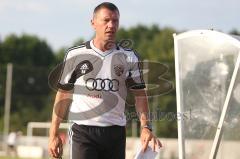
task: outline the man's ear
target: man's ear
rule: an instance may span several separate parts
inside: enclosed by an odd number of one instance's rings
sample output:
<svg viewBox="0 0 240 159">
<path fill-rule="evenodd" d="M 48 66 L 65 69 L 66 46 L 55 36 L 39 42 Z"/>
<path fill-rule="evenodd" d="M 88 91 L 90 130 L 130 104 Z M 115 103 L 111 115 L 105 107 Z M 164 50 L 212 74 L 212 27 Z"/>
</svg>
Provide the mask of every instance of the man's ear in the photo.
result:
<svg viewBox="0 0 240 159">
<path fill-rule="evenodd" d="M 91 19 L 91 25 L 95 30 L 95 24 L 93 19 Z"/>
</svg>

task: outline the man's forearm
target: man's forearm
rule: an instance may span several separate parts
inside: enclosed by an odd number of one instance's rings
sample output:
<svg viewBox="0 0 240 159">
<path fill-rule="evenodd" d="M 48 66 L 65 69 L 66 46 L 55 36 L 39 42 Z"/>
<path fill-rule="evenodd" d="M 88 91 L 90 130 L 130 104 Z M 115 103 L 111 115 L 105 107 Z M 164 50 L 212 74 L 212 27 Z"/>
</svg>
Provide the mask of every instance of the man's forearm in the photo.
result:
<svg viewBox="0 0 240 159">
<path fill-rule="evenodd" d="M 149 122 L 149 114 L 148 116 L 149 112 L 147 99 L 136 99 L 136 109 L 139 115 L 139 119 L 141 124 L 141 126 L 147 125 Z"/>
<path fill-rule="evenodd" d="M 56 119 L 52 119 L 51 125 L 49 133 L 49 136 L 52 137 L 59 135 L 58 134 L 59 124 L 60 126 L 61 121 L 57 121 Z"/>
<path fill-rule="evenodd" d="M 136 110 L 139 115 L 139 119 L 141 123 L 141 126 L 144 126 L 148 124 L 150 119 L 149 118 L 149 114 L 148 101 L 146 93 L 143 89 L 142 91 L 138 91 L 138 93 L 139 94 L 135 95 L 135 100 Z"/>
<path fill-rule="evenodd" d="M 58 132 L 59 126 L 63 119 L 65 118 L 68 111 L 70 105 L 72 101 L 72 96 L 71 92 L 63 91 L 62 90 L 57 92 L 54 104 L 52 115 L 52 120 L 50 129 L 49 134 L 51 136 L 49 137 L 58 135 Z"/>
</svg>

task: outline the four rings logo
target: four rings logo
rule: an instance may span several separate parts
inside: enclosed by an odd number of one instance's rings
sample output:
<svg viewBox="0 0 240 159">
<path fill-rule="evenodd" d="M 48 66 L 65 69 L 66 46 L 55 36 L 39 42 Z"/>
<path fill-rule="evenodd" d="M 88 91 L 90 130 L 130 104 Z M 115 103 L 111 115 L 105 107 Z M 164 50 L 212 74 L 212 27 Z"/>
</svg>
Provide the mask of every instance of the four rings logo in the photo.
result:
<svg viewBox="0 0 240 159">
<path fill-rule="evenodd" d="M 85 85 L 88 90 L 92 91 L 96 90 L 94 91 L 110 91 L 115 92 L 119 90 L 119 81 L 116 79 L 103 79 L 99 78 L 93 79 L 95 78 L 90 78 L 86 80 Z"/>
</svg>

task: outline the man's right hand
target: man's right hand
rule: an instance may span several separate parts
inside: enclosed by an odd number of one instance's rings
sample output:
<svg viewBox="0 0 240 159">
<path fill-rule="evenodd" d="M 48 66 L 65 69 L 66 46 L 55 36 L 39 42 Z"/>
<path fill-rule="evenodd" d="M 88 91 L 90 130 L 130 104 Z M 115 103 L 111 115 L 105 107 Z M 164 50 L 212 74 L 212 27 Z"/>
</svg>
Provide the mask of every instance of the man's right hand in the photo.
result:
<svg viewBox="0 0 240 159">
<path fill-rule="evenodd" d="M 59 135 L 55 135 L 57 136 L 50 137 L 49 140 L 48 149 L 49 155 L 53 158 L 61 158 L 63 151 L 63 146 L 61 138 L 60 139 Z"/>
</svg>

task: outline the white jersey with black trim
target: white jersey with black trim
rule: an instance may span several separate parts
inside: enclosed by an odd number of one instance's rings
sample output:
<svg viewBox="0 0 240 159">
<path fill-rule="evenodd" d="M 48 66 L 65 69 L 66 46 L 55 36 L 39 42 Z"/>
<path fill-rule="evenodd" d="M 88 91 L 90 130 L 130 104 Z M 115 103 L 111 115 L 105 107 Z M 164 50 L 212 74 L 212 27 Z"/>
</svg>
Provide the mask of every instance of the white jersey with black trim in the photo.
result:
<svg viewBox="0 0 240 159">
<path fill-rule="evenodd" d="M 145 88 L 138 58 L 134 51 L 125 49 L 119 46 L 117 46 L 113 49 L 103 52 L 95 47 L 92 41 L 85 42 L 85 44 L 69 49 L 65 57 L 62 70 L 58 84 L 59 88 L 65 90 L 73 90 L 73 100 L 70 109 L 68 118 L 73 122 L 82 125 L 105 126 L 118 125 L 122 126 L 126 125 L 126 118 L 124 114 L 125 108 L 125 102 L 127 94 L 127 88 L 129 85 L 132 89 L 141 89 Z M 126 82 L 126 81 L 131 81 L 127 87 Z"/>
</svg>

